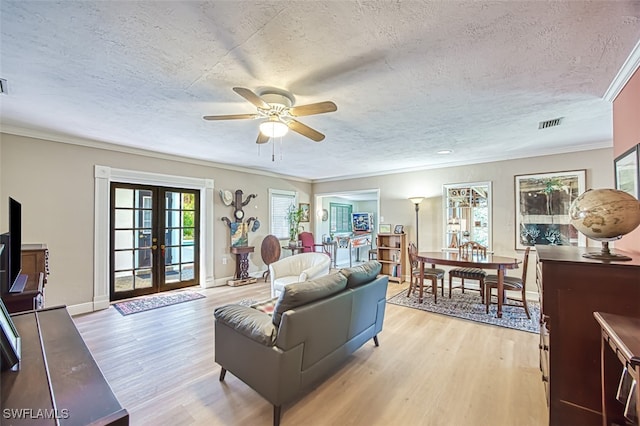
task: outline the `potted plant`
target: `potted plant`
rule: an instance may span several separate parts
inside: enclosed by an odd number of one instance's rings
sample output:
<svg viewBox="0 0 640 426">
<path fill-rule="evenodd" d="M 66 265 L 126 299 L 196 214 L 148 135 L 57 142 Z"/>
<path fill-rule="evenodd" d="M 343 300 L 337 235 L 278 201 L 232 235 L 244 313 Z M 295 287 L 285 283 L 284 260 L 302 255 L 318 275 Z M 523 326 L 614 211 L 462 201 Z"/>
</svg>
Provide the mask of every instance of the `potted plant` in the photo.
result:
<svg viewBox="0 0 640 426">
<path fill-rule="evenodd" d="M 302 208 L 297 208 L 292 204 L 289 208 L 287 212 L 287 218 L 289 226 L 289 235 L 290 239 L 289 244 L 291 246 L 296 246 L 298 233 L 300 229 L 300 222 L 302 218 L 303 214 Z"/>
</svg>

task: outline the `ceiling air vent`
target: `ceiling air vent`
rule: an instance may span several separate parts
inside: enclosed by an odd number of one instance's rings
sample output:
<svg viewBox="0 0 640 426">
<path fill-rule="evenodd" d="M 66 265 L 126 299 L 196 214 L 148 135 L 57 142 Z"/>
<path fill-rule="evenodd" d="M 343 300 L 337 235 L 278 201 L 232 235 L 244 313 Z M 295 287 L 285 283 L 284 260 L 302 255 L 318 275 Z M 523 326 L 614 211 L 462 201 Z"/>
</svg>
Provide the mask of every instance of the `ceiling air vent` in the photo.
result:
<svg viewBox="0 0 640 426">
<path fill-rule="evenodd" d="M 539 126 L 538 129 L 544 129 L 557 126 L 561 124 L 563 117 L 558 118 L 545 121 L 539 122 Z"/>
</svg>

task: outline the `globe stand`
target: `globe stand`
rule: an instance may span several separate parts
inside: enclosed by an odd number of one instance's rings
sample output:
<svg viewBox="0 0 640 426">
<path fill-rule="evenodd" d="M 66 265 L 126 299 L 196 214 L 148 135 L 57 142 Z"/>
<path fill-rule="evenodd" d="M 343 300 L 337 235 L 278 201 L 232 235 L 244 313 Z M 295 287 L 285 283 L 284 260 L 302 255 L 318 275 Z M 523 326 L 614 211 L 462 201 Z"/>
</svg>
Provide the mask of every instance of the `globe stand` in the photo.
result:
<svg viewBox="0 0 640 426">
<path fill-rule="evenodd" d="M 609 248 L 609 241 L 601 241 L 602 249 L 600 252 L 596 252 L 584 253 L 582 256 L 586 258 L 593 259 L 608 261 L 629 261 L 633 258 L 620 254 L 612 253 Z"/>
</svg>

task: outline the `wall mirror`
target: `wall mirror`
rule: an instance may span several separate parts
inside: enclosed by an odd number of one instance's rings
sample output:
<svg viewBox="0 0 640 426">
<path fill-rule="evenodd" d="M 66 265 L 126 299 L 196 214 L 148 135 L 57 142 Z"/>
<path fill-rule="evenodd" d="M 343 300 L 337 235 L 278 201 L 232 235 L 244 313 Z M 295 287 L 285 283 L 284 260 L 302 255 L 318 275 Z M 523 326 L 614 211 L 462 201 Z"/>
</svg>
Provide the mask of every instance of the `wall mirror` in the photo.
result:
<svg viewBox="0 0 640 426">
<path fill-rule="evenodd" d="M 467 241 L 474 241 L 486 246 L 488 250 L 492 250 L 491 239 L 492 232 L 491 199 L 491 182 L 477 182 L 473 183 L 449 184 L 443 185 L 444 212 L 443 216 L 444 220 L 444 237 L 443 248 L 447 250 L 457 250 L 459 245 Z"/>
</svg>

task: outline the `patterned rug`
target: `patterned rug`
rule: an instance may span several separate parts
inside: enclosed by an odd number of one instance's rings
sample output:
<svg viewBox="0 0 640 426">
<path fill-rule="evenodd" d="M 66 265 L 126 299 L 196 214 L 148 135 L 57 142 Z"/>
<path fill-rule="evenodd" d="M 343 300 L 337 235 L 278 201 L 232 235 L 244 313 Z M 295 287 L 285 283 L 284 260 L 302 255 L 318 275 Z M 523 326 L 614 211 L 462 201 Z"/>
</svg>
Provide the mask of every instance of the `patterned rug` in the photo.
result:
<svg viewBox="0 0 640 426">
<path fill-rule="evenodd" d="M 181 291 L 179 292 L 173 292 L 148 296 L 144 296 L 114 304 L 115 309 L 124 316 L 132 314 L 181 303 L 206 297 L 200 293 L 189 291 Z"/>
<path fill-rule="evenodd" d="M 389 298 L 387 302 L 393 304 L 474 321 L 509 328 L 535 333 L 539 333 L 539 322 L 540 312 L 539 303 L 531 301 L 527 302 L 532 319 L 527 319 L 524 308 L 516 306 L 503 306 L 503 318 L 496 318 L 497 305 L 493 302 L 488 315 L 484 304 L 480 303 L 480 298 L 477 292 L 468 292 L 463 294 L 459 290 L 453 293 L 450 300 L 446 290 L 444 298 L 438 293 L 438 301 L 436 305 L 430 292 L 424 295 L 422 304 L 418 303 L 418 296 L 413 294 L 407 298 L 407 289 Z M 512 301 L 508 303 L 518 303 Z"/>
</svg>

